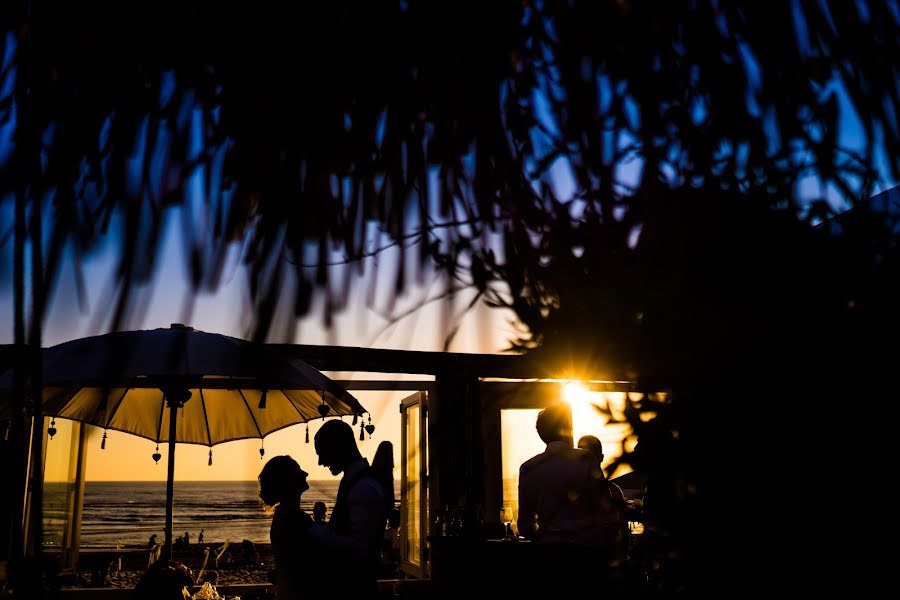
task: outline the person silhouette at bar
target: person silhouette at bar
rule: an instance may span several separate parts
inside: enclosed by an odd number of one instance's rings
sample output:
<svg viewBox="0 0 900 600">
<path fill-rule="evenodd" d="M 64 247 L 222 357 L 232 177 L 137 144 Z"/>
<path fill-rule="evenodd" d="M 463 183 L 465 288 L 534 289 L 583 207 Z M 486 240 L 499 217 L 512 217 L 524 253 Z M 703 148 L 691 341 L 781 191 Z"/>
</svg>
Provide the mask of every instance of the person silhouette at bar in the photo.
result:
<svg viewBox="0 0 900 600">
<path fill-rule="evenodd" d="M 385 497 L 386 511 L 388 515 L 395 506 L 394 483 L 393 469 L 394 471 L 394 464 L 393 447 L 392 442 L 384 439 L 378 446 L 372 460 L 372 468 L 376 475 L 376 477 L 381 484 Z"/>
<path fill-rule="evenodd" d="M 557 404 L 540 411 L 536 423 L 537 432 L 547 449 L 522 464 L 519 471 L 519 512 L 517 522 L 520 534 L 536 543 L 537 567 L 534 572 L 536 589 L 555 597 L 576 593 L 587 585 L 592 589 L 605 584 L 605 568 L 608 562 L 610 531 L 601 516 L 607 513 L 612 503 L 606 483 L 593 455 L 586 450 L 573 447 L 571 412 L 567 405 Z"/>
<path fill-rule="evenodd" d="M 326 504 L 322 501 L 315 501 L 313 508 L 313 519 L 315 523 L 324 523 L 327 510 Z"/>
<path fill-rule="evenodd" d="M 168 560 L 161 560 L 152 564 L 141 576 L 134 588 L 131 597 L 137 600 L 182 600 L 189 595 L 189 590 L 194 584 L 193 572 L 181 562 Z"/>
<path fill-rule="evenodd" d="M 381 548 L 386 520 L 385 495 L 375 473 L 358 450 L 351 426 L 340 419 L 326 421 L 315 435 L 315 448 L 319 458 L 319 464 L 328 468 L 334 476 L 343 473 L 327 527 L 314 527 L 310 531 L 320 542 L 326 555 L 333 565 L 355 565 L 333 580 L 334 597 L 352 597 L 356 600 L 377 597 L 377 577 L 381 560 Z"/>
<path fill-rule="evenodd" d="M 595 458 L 597 462 L 596 467 L 599 471 L 599 476 L 603 476 L 610 493 L 612 503 L 607 512 L 599 517 L 610 523 L 610 534 L 616 533 L 610 542 L 612 552 L 611 559 L 620 561 L 627 559 L 630 546 L 630 531 L 628 525 L 627 517 L 630 507 L 622 489 L 614 482 L 605 477 L 602 470 L 602 464 L 605 457 L 602 446 L 602 442 L 595 435 L 585 435 L 578 439 L 577 446 L 590 452 Z"/>
</svg>

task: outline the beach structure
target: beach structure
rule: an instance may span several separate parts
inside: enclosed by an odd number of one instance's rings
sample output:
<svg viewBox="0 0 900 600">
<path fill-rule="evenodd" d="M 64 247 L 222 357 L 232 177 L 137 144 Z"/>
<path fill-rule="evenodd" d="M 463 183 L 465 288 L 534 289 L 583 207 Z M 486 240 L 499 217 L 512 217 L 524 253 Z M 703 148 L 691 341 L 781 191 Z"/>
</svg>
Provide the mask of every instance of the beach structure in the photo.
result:
<svg viewBox="0 0 900 600">
<path fill-rule="evenodd" d="M 500 552 L 499 560 L 514 560 L 515 548 L 495 544 L 502 508 L 518 506 L 514 483 L 519 463 L 516 455 L 518 437 L 531 436 L 540 444 L 534 430 L 534 415 L 541 409 L 564 399 L 565 389 L 572 379 L 579 379 L 584 392 L 619 395 L 639 392 L 632 383 L 619 376 L 583 366 L 578 368 L 538 355 L 520 356 L 430 352 L 305 345 L 277 345 L 279 351 L 326 371 L 357 372 L 395 375 L 406 379 L 386 380 L 337 380 L 350 392 L 366 390 L 409 391 L 409 395 L 401 403 L 401 557 L 400 568 L 407 577 L 426 579 L 443 588 L 461 578 L 461 565 L 473 568 L 472 557 Z M 654 388 L 653 392 L 664 397 L 665 390 Z M 518 422 L 525 423 L 526 431 L 516 428 Z"/>
<path fill-rule="evenodd" d="M 400 501 L 401 509 L 401 559 L 399 567 L 404 578 L 435 586 L 451 586 L 462 568 L 477 556 L 500 562 L 517 560 L 516 553 L 529 546 L 492 543 L 503 538 L 500 509 L 517 507 L 515 486 L 510 477 L 521 462 L 515 455 L 515 439 L 533 434 L 533 415 L 540 409 L 563 399 L 565 386 L 576 377 L 587 392 L 620 395 L 639 392 L 627 380 L 581 367 L 576 373 L 570 365 L 557 364 L 537 356 L 497 355 L 427 352 L 311 345 L 273 344 L 266 347 L 292 363 L 302 362 L 321 371 L 361 374 L 359 379 L 336 379 L 333 383 L 349 391 L 392 391 L 409 392 L 401 403 Z M 80 508 L 76 506 L 63 517 L 72 532 L 68 539 L 77 548 L 77 532 Z M 75 463 L 84 460 L 84 433 L 69 439 Z M 84 467 L 73 465 L 73 487 L 84 490 Z M 516 422 L 526 423 L 527 432 L 516 428 Z"/>
</svg>

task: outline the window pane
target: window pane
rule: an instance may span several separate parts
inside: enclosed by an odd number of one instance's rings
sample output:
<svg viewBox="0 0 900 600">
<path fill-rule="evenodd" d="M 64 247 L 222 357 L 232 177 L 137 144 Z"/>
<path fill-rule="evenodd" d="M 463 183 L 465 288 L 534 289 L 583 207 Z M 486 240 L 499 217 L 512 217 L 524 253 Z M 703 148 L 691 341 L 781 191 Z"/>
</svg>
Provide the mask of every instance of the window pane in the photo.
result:
<svg viewBox="0 0 900 600">
<path fill-rule="evenodd" d="M 518 517 L 518 471 L 522 463 L 545 450 L 546 446 L 537 434 L 536 422 L 540 409 L 501 409 L 501 437 L 503 496 L 503 508 L 511 508 L 513 512 L 513 528 Z M 609 423 L 605 410 L 609 410 L 618 419 L 624 418 L 625 397 L 624 393 L 608 392 L 587 392 L 570 401 L 572 411 L 573 441 L 577 441 L 582 435 L 594 435 L 602 441 L 604 452 L 604 468 L 621 455 L 624 442 L 631 433 L 631 427 L 626 423 Z M 624 472 L 617 472 L 609 476 L 618 476 Z"/>
<path fill-rule="evenodd" d="M 619 392 L 587 392 L 577 399 L 571 402 L 573 423 L 573 440 L 577 443 L 581 436 L 588 435 L 596 436 L 602 443 L 604 458 L 602 467 L 608 476 L 613 477 L 623 474 L 631 469 L 621 469 L 615 473 L 608 472 L 607 467 L 622 454 L 624 440 L 631 434 L 631 427 L 625 422 L 609 423 L 608 410 L 617 421 L 624 421 L 624 410 L 626 403 L 625 393 Z"/>
<path fill-rule="evenodd" d="M 502 508 L 507 509 L 512 508 L 512 527 L 516 528 L 515 524 L 518 517 L 518 475 L 520 465 L 531 457 L 544 451 L 546 446 L 536 432 L 535 425 L 539 409 L 503 409 L 501 413 L 501 445 L 502 459 L 503 501 Z"/>
</svg>

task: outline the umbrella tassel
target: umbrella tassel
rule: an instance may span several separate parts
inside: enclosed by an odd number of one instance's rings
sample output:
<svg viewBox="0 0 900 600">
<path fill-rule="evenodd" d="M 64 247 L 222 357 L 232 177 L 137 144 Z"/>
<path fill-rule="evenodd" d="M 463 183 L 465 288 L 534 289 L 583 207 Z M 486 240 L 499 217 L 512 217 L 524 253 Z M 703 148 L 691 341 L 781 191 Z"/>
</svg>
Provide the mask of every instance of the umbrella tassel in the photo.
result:
<svg viewBox="0 0 900 600">
<path fill-rule="evenodd" d="M 212 466 L 213 462 L 212 453 L 212 449 L 209 450 L 208 466 Z"/>
<path fill-rule="evenodd" d="M 360 441 L 364 441 L 365 439 L 365 432 L 364 428 L 362 424 L 360 424 L 360 434 L 359 439 Z"/>
<path fill-rule="evenodd" d="M 259 449 L 260 459 L 261 461 L 264 456 L 265 454 L 265 450 L 264 448 L 262 440 L 261 442 L 261 448 Z"/>
<path fill-rule="evenodd" d="M 101 445 L 101 450 L 105 449 L 106 445 L 107 433 L 107 431 L 104 431 L 102 438 Z"/>
<path fill-rule="evenodd" d="M 309 428 L 308 421 L 306 425 L 305 443 L 309 444 Z"/>
</svg>

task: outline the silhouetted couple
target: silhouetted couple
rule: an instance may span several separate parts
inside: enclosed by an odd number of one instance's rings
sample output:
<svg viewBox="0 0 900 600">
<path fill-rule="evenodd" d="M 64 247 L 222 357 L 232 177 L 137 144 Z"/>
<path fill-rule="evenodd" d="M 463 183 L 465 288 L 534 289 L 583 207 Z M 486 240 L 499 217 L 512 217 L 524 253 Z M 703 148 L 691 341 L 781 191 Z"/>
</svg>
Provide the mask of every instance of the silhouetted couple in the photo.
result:
<svg viewBox="0 0 900 600">
<path fill-rule="evenodd" d="M 333 475 L 343 474 L 327 525 L 315 524 L 312 518 L 300 508 L 300 497 L 308 488 L 306 472 L 289 456 L 277 456 L 268 461 L 259 476 L 260 497 L 266 506 L 275 508 L 270 534 L 276 565 L 275 574 L 279 600 L 326 597 L 373 598 L 377 596 L 377 575 L 381 560 L 380 553 L 386 521 L 385 494 L 373 471 L 358 449 L 351 427 L 341 420 L 330 420 L 323 424 L 314 439 L 320 465 L 327 467 Z"/>
</svg>

